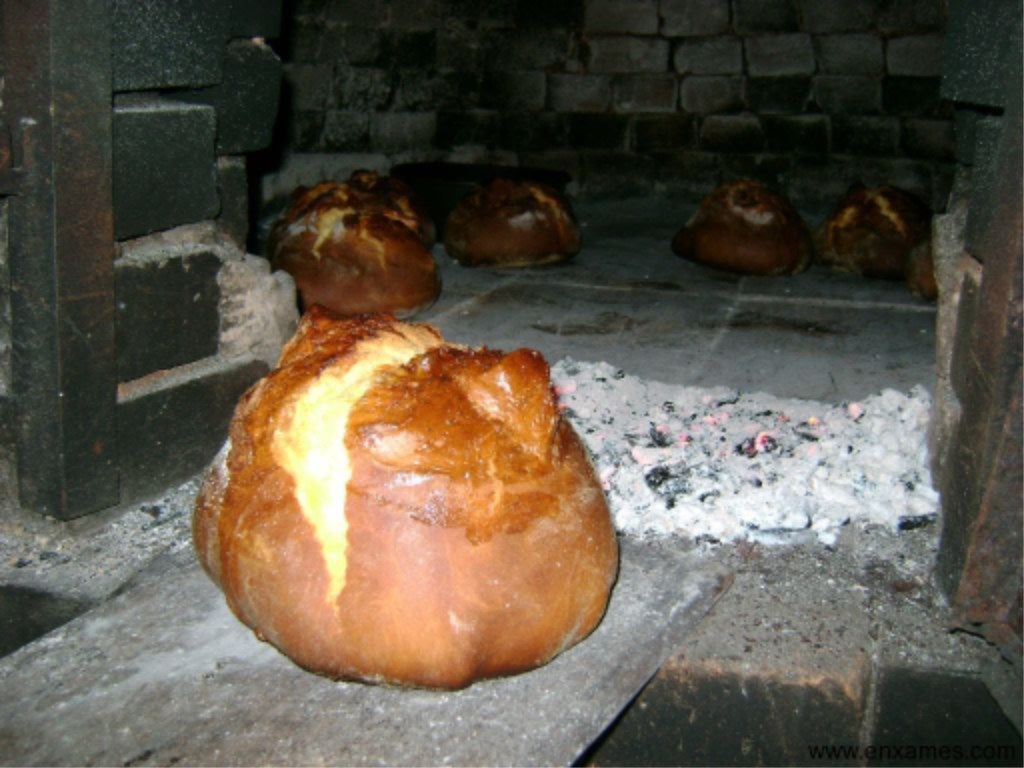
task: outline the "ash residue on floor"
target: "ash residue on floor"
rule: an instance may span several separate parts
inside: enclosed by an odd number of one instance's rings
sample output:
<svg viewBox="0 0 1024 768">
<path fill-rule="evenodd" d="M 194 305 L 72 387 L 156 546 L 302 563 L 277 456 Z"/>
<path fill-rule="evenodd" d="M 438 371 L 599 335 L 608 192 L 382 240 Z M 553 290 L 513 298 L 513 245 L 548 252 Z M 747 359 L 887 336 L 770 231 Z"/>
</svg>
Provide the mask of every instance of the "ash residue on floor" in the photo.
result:
<svg viewBox="0 0 1024 768">
<path fill-rule="evenodd" d="M 840 405 L 729 390 L 676 386 L 646 381 L 606 364 L 565 359 L 553 366 L 552 375 L 562 408 L 591 451 L 619 530 L 634 535 L 677 535 L 698 541 L 749 539 L 771 543 L 805 533 L 833 545 L 842 526 L 875 523 L 896 530 L 936 519 L 939 498 L 931 486 L 926 441 L 931 399 L 920 385 L 907 394 L 892 390 Z"/>
<path fill-rule="evenodd" d="M 156 498 L 124 509 L 109 510 L 65 523 L 18 509 L 12 494 L 13 482 L 0 483 L 5 490 L 0 517 L 0 583 L 39 590 L 65 598 L 86 603 L 100 602 L 118 590 L 157 556 L 169 550 L 191 547 L 190 527 L 192 502 L 198 489 L 199 479 L 194 478 Z M 11 477 L 9 461 L 0 460 L 0 479 L 7 480 Z"/>
</svg>

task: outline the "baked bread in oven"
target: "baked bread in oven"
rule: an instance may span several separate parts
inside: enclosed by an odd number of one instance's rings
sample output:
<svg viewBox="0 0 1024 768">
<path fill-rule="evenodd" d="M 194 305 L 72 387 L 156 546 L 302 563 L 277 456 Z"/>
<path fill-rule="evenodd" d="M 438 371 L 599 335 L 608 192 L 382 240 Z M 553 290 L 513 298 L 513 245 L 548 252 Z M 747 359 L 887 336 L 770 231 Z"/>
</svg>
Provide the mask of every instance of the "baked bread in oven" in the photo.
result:
<svg viewBox="0 0 1024 768">
<path fill-rule="evenodd" d="M 568 199 L 558 191 L 539 182 L 496 178 L 489 183 L 471 192 L 459 202 L 449 215 L 444 228 L 444 242 L 447 253 L 463 266 L 516 267 L 536 266 L 565 261 L 579 252 L 581 245 L 580 229 Z"/>
<path fill-rule="evenodd" d="M 396 180 L 384 179 L 371 172 L 356 172 L 347 183 L 324 181 L 310 188 L 299 188 L 294 192 L 288 208 L 272 229 L 268 241 L 268 255 L 274 268 L 284 270 L 294 277 L 303 310 L 318 303 L 339 313 L 390 312 L 404 318 L 434 303 L 441 289 L 436 264 L 429 248 L 435 234 L 432 222 L 403 190 L 406 186 Z"/>
<path fill-rule="evenodd" d="M 605 498 L 580 439 L 558 412 L 544 359 L 535 351 L 522 349 L 507 353 L 447 344 L 436 329 L 377 314 L 343 318 L 316 306 L 305 315 L 276 368 L 243 396 L 233 417 L 229 441 L 204 480 L 193 514 L 193 540 L 202 566 L 223 591 L 235 615 L 303 668 L 334 678 L 448 689 L 460 688 L 482 678 L 512 674 L 540 666 L 590 633 L 602 618 L 617 571 L 617 543 Z"/>
<path fill-rule="evenodd" d="M 347 184 L 355 199 L 357 207 L 363 210 L 370 210 L 376 207 L 397 211 L 401 216 L 401 221 L 416 233 L 428 248 L 432 247 L 436 241 L 436 227 L 430 215 L 411 187 L 404 182 L 391 176 L 383 176 L 374 171 L 364 170 L 356 170 L 350 176 Z"/>
<path fill-rule="evenodd" d="M 809 231 L 799 214 L 785 198 L 771 192 L 759 183 L 751 180 L 739 180 L 722 184 L 704 198 L 690 221 L 676 233 L 671 243 L 672 250 L 681 257 L 712 267 L 740 274 L 769 275 L 793 274 L 804 270 L 810 263 L 812 251 Z"/>
<path fill-rule="evenodd" d="M 864 277 L 900 280 L 906 278 L 911 254 L 916 248 L 930 250 L 930 227 L 931 213 L 928 207 L 911 193 L 891 185 L 872 187 L 855 185 L 816 231 L 814 239 L 816 261 L 830 267 Z M 926 276 L 923 269 L 915 268 L 915 285 L 927 289 L 919 282 Z M 914 257 L 922 267 L 921 257 Z"/>
</svg>

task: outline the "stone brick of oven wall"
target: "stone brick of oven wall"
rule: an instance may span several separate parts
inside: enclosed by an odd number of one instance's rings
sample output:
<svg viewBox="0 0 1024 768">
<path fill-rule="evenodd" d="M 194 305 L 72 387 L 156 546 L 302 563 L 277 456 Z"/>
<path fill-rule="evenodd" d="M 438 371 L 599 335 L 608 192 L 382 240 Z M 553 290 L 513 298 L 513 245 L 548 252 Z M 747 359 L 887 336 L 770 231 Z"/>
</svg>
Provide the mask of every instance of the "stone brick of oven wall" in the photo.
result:
<svg viewBox="0 0 1024 768">
<path fill-rule="evenodd" d="M 245 155 L 270 143 L 279 100 L 281 69 L 279 58 L 261 39 L 279 34 L 281 0 L 167 0 L 156 4 L 116 0 L 111 5 L 112 156 L 110 165 L 116 258 L 114 265 L 118 463 L 122 503 L 147 496 L 191 475 L 208 463 L 225 438 L 227 421 L 238 397 L 269 365 L 294 322 L 294 290 L 287 279 L 270 275 L 265 262 L 245 255 L 249 211 Z M 6 449 L 16 441 L 12 426 L 18 411 L 11 390 L 11 332 L 7 234 L 7 193 L 16 189 L 16 171 L 11 171 L 11 136 L 3 98 L 4 72 L 0 70 L 0 445 Z"/>
<path fill-rule="evenodd" d="M 944 0 L 911 0 L 901 3 L 800 0 L 520 0 L 493 4 L 474 0 L 362 0 L 355 2 L 296 0 L 287 19 L 281 49 L 287 86 L 284 111 L 293 172 L 265 184 L 265 197 L 285 192 L 290 182 L 310 183 L 313 175 L 362 165 L 380 168 L 410 160 L 493 161 L 567 170 L 577 179 L 576 193 L 587 196 L 621 196 L 658 192 L 695 202 L 723 178 L 755 177 L 785 191 L 805 210 L 827 212 L 852 181 L 895 183 L 911 189 L 940 209 L 948 194 L 954 148 L 951 113 L 939 92 L 945 12 Z"/>
<path fill-rule="evenodd" d="M 282 64 L 262 38 L 280 34 L 280 0 L 239 3 L 228 0 L 177 0 L 155 4 L 115 0 L 113 18 L 113 177 L 115 237 L 119 240 L 115 268 L 118 429 L 122 501 L 138 499 L 192 475 L 208 463 L 225 438 L 228 419 L 240 394 L 269 367 L 293 322 L 294 294 L 286 278 L 270 275 L 265 262 L 245 256 L 249 214 L 246 155 L 270 144 L 279 98 Z M 250 310 L 252 302 L 262 305 L 265 318 Z"/>
</svg>

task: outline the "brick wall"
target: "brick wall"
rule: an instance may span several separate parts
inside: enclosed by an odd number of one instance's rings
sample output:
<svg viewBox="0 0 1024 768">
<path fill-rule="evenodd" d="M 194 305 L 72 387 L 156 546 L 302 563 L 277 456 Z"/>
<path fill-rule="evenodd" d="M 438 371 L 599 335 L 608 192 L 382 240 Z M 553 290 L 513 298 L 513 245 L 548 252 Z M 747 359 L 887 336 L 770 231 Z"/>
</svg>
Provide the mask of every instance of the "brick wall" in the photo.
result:
<svg viewBox="0 0 1024 768">
<path fill-rule="evenodd" d="M 296 0 L 280 44 L 287 86 L 284 113 L 292 161 L 320 171 L 345 162 L 383 167 L 398 161 L 444 159 L 506 162 L 571 171 L 583 195 L 614 196 L 659 192 L 695 201 L 723 178 L 750 175 L 782 189 L 805 209 L 828 209 L 853 180 L 894 182 L 913 189 L 941 209 L 948 193 L 953 145 L 951 114 L 939 95 L 945 0 L 885 3 L 874 0 L 593 0 L 486 2 L 479 0 L 362 0 L 358 2 Z"/>
<path fill-rule="evenodd" d="M 263 38 L 279 36 L 281 0 L 91 0 L 77 3 L 0 3 L 0 366 L 0 461 L 16 460 L 19 501 L 26 508 L 67 519 L 155 493 L 205 467 L 225 438 L 228 419 L 241 392 L 271 365 L 296 319 L 294 288 L 287 276 L 271 275 L 267 261 L 245 255 L 249 215 L 246 155 L 270 144 L 279 100 L 281 63 Z"/>
<path fill-rule="evenodd" d="M 286 309 L 294 310 L 294 296 L 280 280 L 270 276 L 267 262 L 245 257 L 249 213 L 246 155 L 270 144 L 280 90 L 281 61 L 262 39 L 279 34 L 280 0 L 165 0 L 155 3 L 115 0 L 112 15 L 113 122 L 112 163 L 114 234 L 117 241 L 114 276 L 120 491 L 122 502 L 142 498 L 205 467 L 225 438 L 227 421 L 239 396 L 272 362 L 291 325 Z M 262 319 L 247 305 L 262 303 Z"/>
</svg>

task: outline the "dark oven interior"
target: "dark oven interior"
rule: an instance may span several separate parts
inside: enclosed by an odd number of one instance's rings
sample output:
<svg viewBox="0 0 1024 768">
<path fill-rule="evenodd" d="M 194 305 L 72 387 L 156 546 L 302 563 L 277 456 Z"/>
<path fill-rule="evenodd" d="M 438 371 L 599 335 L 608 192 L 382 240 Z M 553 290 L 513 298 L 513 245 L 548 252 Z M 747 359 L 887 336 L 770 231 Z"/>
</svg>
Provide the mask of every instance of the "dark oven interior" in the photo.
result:
<svg viewBox="0 0 1024 768">
<path fill-rule="evenodd" d="M 495 702 L 354 694 L 344 702 L 363 708 L 316 752 L 292 743 L 326 725 L 315 717 L 260 732 L 255 711 L 224 703 L 209 687 L 238 684 L 242 699 L 268 695 L 271 681 L 222 648 L 203 680 L 204 726 L 246 734 L 250 747 L 162 728 L 153 689 L 131 688 L 140 706 L 112 747 L 90 744 L 77 754 L 98 762 L 499 762 L 589 762 L 593 764 L 1006 763 L 1020 762 L 1022 432 L 1021 10 L 1018 2 L 949 0 L 507 0 L 149 0 L 1 1 L 0 10 L 0 445 L 5 491 L 0 510 L 4 675 L 23 657 L 37 675 L 51 675 L 43 634 L 68 621 L 66 659 L 88 655 L 83 636 L 145 614 L 189 567 L 189 513 L 199 477 L 222 446 L 237 399 L 273 367 L 299 316 L 294 283 L 268 262 L 267 235 L 296 188 L 369 170 L 403 179 L 421 196 L 439 231 L 460 197 L 497 175 L 550 182 L 571 201 L 582 232 L 583 249 L 567 264 L 524 270 L 464 269 L 434 245 L 443 288 L 437 301 L 416 316 L 458 342 L 504 349 L 535 347 L 552 363 L 563 408 L 588 435 L 631 413 L 637 429 L 588 447 L 620 515 L 620 535 L 663 548 L 649 566 L 670 581 L 686 569 L 696 598 L 682 612 L 671 584 L 623 585 L 631 600 L 662 611 L 609 653 L 627 672 L 593 684 L 603 692 L 589 707 L 571 675 L 535 713 L 575 734 L 555 751 L 510 748 L 510 736 L 476 721 Z M 673 255 L 672 239 L 718 184 L 750 179 L 790 202 L 810 233 L 818 230 L 854 184 L 898 186 L 926 206 L 937 299 L 925 300 L 897 281 L 862 278 L 815 263 L 803 274 L 764 277 L 717 270 Z M 836 492 L 791 530 L 784 515 L 680 518 L 684 495 L 714 500 L 755 462 L 770 462 L 781 438 L 765 426 L 748 437 L 726 424 L 779 418 L 806 445 L 882 403 L 902 394 L 921 417 L 858 432 L 866 453 L 902 432 L 917 464 L 900 476 L 901 495 L 858 501 L 844 518 Z M 41 706 L 14 738 L 0 721 L 0 760 L 76 761 L 73 745 L 104 708 L 90 699 L 43 691 L 24 675 L 11 679 L 21 694 L 79 707 L 80 721 Z M 105 696 L 106 673 L 148 660 L 154 680 L 169 684 L 158 653 L 195 653 L 195 638 L 170 651 L 158 619 L 144 620 L 152 641 L 82 675 Z M 729 442 L 729 458 L 706 475 L 659 465 L 672 440 L 687 444 L 706 438 Z M 381 723 L 428 710 L 457 746 L 435 752 L 393 734 Z M 762 469 L 783 491 L 773 509 L 806 503 L 789 492 L 812 482 L 769 463 Z M 27 735 L 63 726 L 69 736 L 38 752 Z M 668 398 L 695 403 L 682 440 L 678 407 L 651 416 Z M 484 730 L 475 748 L 452 724 L 464 716 Z M 646 494 L 660 505 L 658 525 L 637 517 Z M 309 690 L 290 679 L 281 700 L 300 701 Z M 528 713 L 537 691 L 509 700 Z M 636 646 L 648 667 L 622 662 Z M 807 751 L 851 744 L 848 755 Z M 635 488 L 618 467 L 635 468 Z"/>
</svg>

